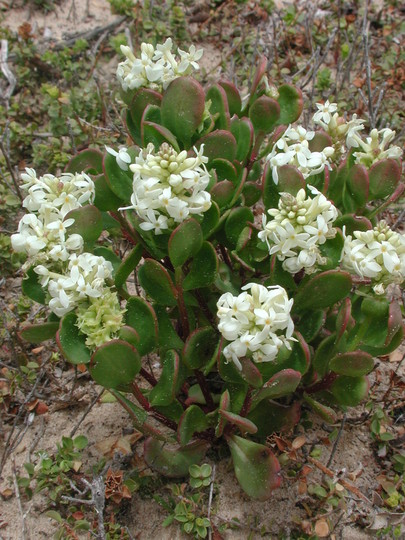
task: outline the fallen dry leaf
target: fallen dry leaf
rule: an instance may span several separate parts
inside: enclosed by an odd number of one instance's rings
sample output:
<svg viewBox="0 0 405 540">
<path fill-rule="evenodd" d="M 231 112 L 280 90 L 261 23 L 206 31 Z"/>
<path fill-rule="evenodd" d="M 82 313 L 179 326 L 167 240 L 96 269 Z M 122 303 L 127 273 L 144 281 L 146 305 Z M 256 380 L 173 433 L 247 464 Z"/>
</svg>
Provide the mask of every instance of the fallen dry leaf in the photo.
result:
<svg viewBox="0 0 405 540">
<path fill-rule="evenodd" d="M 300 448 L 304 445 L 305 445 L 307 441 L 305 436 L 304 435 L 300 435 L 293 440 L 292 444 L 292 448 L 295 450 L 299 449 Z"/>
<path fill-rule="evenodd" d="M 316 522 L 315 527 L 315 532 L 320 538 L 324 538 L 328 536 L 330 531 L 328 523 L 324 520 L 321 519 Z"/>
<path fill-rule="evenodd" d="M 132 454 L 131 445 L 140 439 L 143 435 L 139 432 L 135 430 L 134 433 L 120 437 L 110 437 L 103 440 L 96 444 L 96 449 L 106 457 L 112 458 L 116 451 L 124 455 Z"/>
</svg>

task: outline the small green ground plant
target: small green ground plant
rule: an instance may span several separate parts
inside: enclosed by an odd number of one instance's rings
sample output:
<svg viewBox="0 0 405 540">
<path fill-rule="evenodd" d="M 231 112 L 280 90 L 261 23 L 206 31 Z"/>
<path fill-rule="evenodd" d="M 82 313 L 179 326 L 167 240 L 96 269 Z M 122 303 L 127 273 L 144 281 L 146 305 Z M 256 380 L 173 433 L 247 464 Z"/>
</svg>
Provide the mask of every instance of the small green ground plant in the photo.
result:
<svg viewBox="0 0 405 540">
<path fill-rule="evenodd" d="M 386 287 L 400 285 L 405 280 L 405 238 L 380 219 L 382 212 L 401 197 L 405 187 L 401 180 L 401 149 L 391 143 L 395 134 L 389 128 L 372 130 L 364 137 L 364 121 L 354 115 L 348 120 L 335 103 L 318 103 L 310 131 L 298 123 L 304 107 L 302 93 L 291 84 L 274 85 L 267 79 L 267 59 L 260 60 L 248 94 L 222 79 L 205 89 L 194 77 L 202 52 L 194 47 L 174 51 L 170 37 L 161 45 L 142 44 L 139 55 L 126 46 L 120 47 L 126 58 L 118 67 L 128 144 L 121 148 L 91 149 L 75 154 L 63 174 L 38 176 L 33 168 L 22 175 L 26 211 L 12 240 L 15 251 L 27 254 L 23 292 L 35 301 L 50 307 L 49 320 L 22 328 L 21 337 L 34 343 L 54 337 L 68 362 L 85 365 L 96 383 L 106 388 L 127 411 L 135 427 L 145 435 L 144 459 L 159 475 L 187 477 L 190 467 L 200 464 L 209 448 L 228 446 L 240 486 L 249 496 L 265 501 L 281 483 L 280 464 L 266 442 L 268 436 L 297 425 L 302 408 L 309 408 L 327 422 L 336 422 L 337 413 L 361 402 L 369 392 L 368 374 L 374 369 L 373 357 L 395 351 L 403 337 L 402 316 L 398 301 L 386 297 Z M 131 249 L 123 259 L 105 242 L 116 228 Z M 152 353 L 160 359 L 160 370 L 154 371 L 142 360 Z M 193 522 L 190 532 L 200 535 L 206 523 Z"/>
</svg>

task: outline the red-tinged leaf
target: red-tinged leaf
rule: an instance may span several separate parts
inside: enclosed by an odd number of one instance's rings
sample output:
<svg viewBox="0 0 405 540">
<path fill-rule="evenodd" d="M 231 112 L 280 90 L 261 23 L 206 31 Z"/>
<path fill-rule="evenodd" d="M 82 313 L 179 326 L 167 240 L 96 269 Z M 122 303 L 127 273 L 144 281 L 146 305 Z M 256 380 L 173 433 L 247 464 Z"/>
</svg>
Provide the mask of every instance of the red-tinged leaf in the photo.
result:
<svg viewBox="0 0 405 540">
<path fill-rule="evenodd" d="M 190 465 L 201 463 L 210 444 L 206 441 L 196 441 L 185 446 L 181 447 L 171 447 L 151 437 L 145 441 L 144 448 L 144 457 L 146 462 L 150 468 L 165 476 L 174 478 L 188 476 Z"/>
<path fill-rule="evenodd" d="M 367 397 L 370 385 L 366 376 L 352 377 L 342 375 L 337 377 L 331 387 L 331 392 L 339 404 L 345 406 L 356 406 Z"/>
<path fill-rule="evenodd" d="M 355 377 L 368 374 L 374 367 L 373 357 L 368 352 L 358 350 L 356 351 L 340 353 L 332 358 L 329 363 L 329 369 L 338 374 L 353 377 Z"/>
<path fill-rule="evenodd" d="M 302 376 L 301 373 L 295 370 L 287 368 L 275 374 L 270 380 L 265 383 L 261 389 L 257 391 L 252 400 L 252 409 L 261 401 L 264 399 L 276 399 L 293 393 L 299 385 Z"/>
<path fill-rule="evenodd" d="M 54 338 L 59 327 L 59 322 L 48 322 L 40 324 L 28 325 L 21 329 L 20 334 L 21 338 L 32 343 L 39 343 Z"/>
<path fill-rule="evenodd" d="M 203 242 L 203 234 L 200 224 L 195 219 L 191 218 L 181 223 L 180 223 L 172 233 L 169 240 L 168 246 L 169 256 L 172 263 L 175 268 L 180 267 L 200 250 Z"/>
<path fill-rule="evenodd" d="M 228 422 L 237 426 L 242 432 L 246 432 L 251 434 L 255 434 L 258 429 L 256 425 L 251 421 L 246 418 L 231 412 L 219 409 L 219 414 Z"/>
<path fill-rule="evenodd" d="M 289 84 L 284 84 L 278 88 L 279 96 L 277 100 L 280 106 L 280 113 L 279 124 L 289 125 L 294 122 L 300 117 L 303 107 L 303 99 L 301 90 Z"/>
<path fill-rule="evenodd" d="M 189 336 L 187 339 L 183 349 L 183 360 L 188 367 L 192 369 L 201 369 L 212 359 L 217 343 L 217 337 L 213 327 L 204 327 L 202 328 L 198 328 L 193 332 Z"/>
<path fill-rule="evenodd" d="M 346 184 L 346 189 L 357 206 L 357 207 L 351 209 L 347 208 L 346 211 L 354 211 L 365 206 L 368 200 L 369 194 L 369 177 L 367 169 L 363 165 L 355 164 L 347 171 Z"/>
<path fill-rule="evenodd" d="M 280 105 L 274 100 L 264 95 L 255 100 L 251 106 L 249 112 L 249 117 L 253 125 L 255 132 L 259 132 L 270 133 L 274 128 L 280 117 Z"/>
<path fill-rule="evenodd" d="M 234 464 L 235 474 L 243 490 L 251 497 L 262 501 L 266 500 L 270 497 L 273 490 L 280 486 L 281 482 L 280 465 L 270 448 L 234 435 L 226 439 L 230 448 Z"/>
<path fill-rule="evenodd" d="M 329 270 L 312 277 L 299 286 L 294 302 L 294 306 L 297 310 L 316 309 L 321 309 L 329 307 L 342 300 L 350 293 L 352 287 L 352 283 L 350 274 L 346 272 L 342 272 L 338 270 Z"/>
<path fill-rule="evenodd" d="M 77 317 L 73 312 L 68 313 L 61 319 L 59 329 L 56 335 L 56 341 L 61 351 L 69 362 L 73 364 L 88 364 L 90 361 L 91 354 L 85 343 L 86 338 L 84 334 L 80 333 L 76 325 Z"/>
<path fill-rule="evenodd" d="M 172 133 L 166 128 L 156 123 L 148 121 L 142 121 L 141 128 L 142 146 L 145 147 L 150 143 L 154 145 L 156 152 L 160 147 L 164 142 L 168 144 L 178 152 L 180 150 L 176 139 Z"/>
<path fill-rule="evenodd" d="M 234 136 L 237 143 L 236 158 L 239 162 L 243 163 L 248 156 L 253 143 L 254 133 L 254 129 L 252 123 L 249 118 L 244 117 L 240 119 L 236 116 L 232 118 L 231 123 L 230 129 L 233 136 Z"/>
<path fill-rule="evenodd" d="M 158 327 L 157 318 L 154 310 L 150 304 L 147 301 L 140 297 L 133 297 L 128 300 L 126 307 L 125 320 L 126 324 L 134 329 L 137 333 L 139 337 L 139 342 L 136 348 L 141 356 L 142 356 L 150 352 L 157 346 L 158 338 Z"/>
<path fill-rule="evenodd" d="M 144 263 L 139 270 L 138 277 L 141 285 L 145 290 L 146 293 L 155 301 L 159 304 L 175 306 L 177 303 L 177 299 L 178 293 L 167 270 L 158 262 L 152 259 L 146 259 Z"/>
<path fill-rule="evenodd" d="M 309 148 L 311 152 L 321 152 L 325 147 L 329 146 L 333 146 L 333 142 L 330 136 L 325 132 L 321 130 L 316 132 L 313 138 L 313 139 L 309 141 Z"/>
<path fill-rule="evenodd" d="M 157 384 L 153 388 L 149 394 L 149 400 L 152 406 L 163 406 L 170 405 L 175 399 L 176 395 L 184 381 L 184 369 L 181 363 L 180 358 L 176 351 L 170 350 L 167 351 L 163 360 L 163 367 Z"/>
<path fill-rule="evenodd" d="M 221 396 L 219 406 L 219 411 L 229 411 L 231 406 L 230 401 L 230 395 L 229 390 L 225 390 Z M 218 416 L 218 422 L 216 427 L 215 432 L 216 437 L 220 437 L 223 434 L 225 426 L 227 423 L 226 419 L 222 416 Z"/>
<path fill-rule="evenodd" d="M 102 215 L 98 208 L 92 205 L 85 205 L 85 206 L 72 210 L 66 215 L 65 219 L 73 218 L 75 221 L 69 228 L 69 234 L 77 233 L 83 237 L 84 242 L 92 244 L 97 241 L 103 229 Z"/>
<path fill-rule="evenodd" d="M 215 184 L 211 190 L 211 196 L 213 201 L 217 204 L 219 208 L 223 208 L 229 204 L 234 196 L 235 190 L 234 184 L 229 181 L 225 180 L 216 184 Z"/>
<path fill-rule="evenodd" d="M 208 286 L 214 282 L 217 276 L 218 268 L 218 260 L 216 252 L 211 243 L 207 242 L 203 242 L 200 250 L 196 253 L 192 259 L 190 270 L 183 280 L 182 284 L 185 291 L 192 290 Z"/>
<path fill-rule="evenodd" d="M 267 63 L 268 63 L 267 59 L 263 55 L 260 59 L 253 78 L 252 85 L 250 89 L 250 93 L 249 106 L 252 104 L 255 98 L 255 93 L 265 74 L 267 69 Z"/>
<path fill-rule="evenodd" d="M 398 332 L 399 330 L 403 329 L 402 315 L 400 306 L 397 301 L 392 301 L 389 306 L 388 327 L 388 331 L 386 340 L 384 344 L 386 347 L 390 344 L 393 338 Z"/>
<path fill-rule="evenodd" d="M 342 303 L 341 307 L 340 307 L 336 321 L 336 343 L 340 340 L 346 330 L 351 319 L 351 310 L 352 304 L 350 298 L 345 298 Z"/>
<path fill-rule="evenodd" d="M 65 172 L 73 173 L 79 173 L 83 172 L 95 174 L 99 174 L 102 173 L 102 164 L 103 154 L 99 150 L 93 149 L 87 149 L 80 152 L 73 157 L 67 164 L 65 168 Z"/>
<path fill-rule="evenodd" d="M 97 383 L 106 388 L 118 390 L 123 387 L 127 387 L 134 379 L 136 374 L 141 370 L 141 360 L 138 351 L 128 343 L 122 340 L 114 339 L 100 346 L 93 354 L 91 358 L 90 371 L 92 377 Z"/>
<path fill-rule="evenodd" d="M 223 88 L 226 94 L 229 109 L 229 113 L 231 117 L 234 115 L 239 115 L 241 110 L 242 103 L 239 91 L 233 83 L 224 80 L 220 80 L 218 84 Z"/>
<path fill-rule="evenodd" d="M 237 145 L 235 137 L 233 136 L 231 132 L 224 130 L 215 130 L 198 140 L 195 145 L 199 149 L 203 143 L 204 145 L 204 149 L 203 154 L 211 161 L 217 158 L 221 158 L 233 162 L 236 156 Z"/>
<path fill-rule="evenodd" d="M 369 170 L 370 196 L 374 199 L 381 199 L 392 194 L 400 180 L 401 176 L 401 168 L 397 160 L 390 158 L 389 158 L 376 162 Z"/>
<path fill-rule="evenodd" d="M 191 405 L 185 410 L 180 419 L 178 426 L 178 431 L 177 435 L 179 443 L 184 446 L 190 441 L 194 433 L 203 431 L 209 427 L 209 422 L 207 417 L 200 407 L 196 405 Z"/>
<path fill-rule="evenodd" d="M 337 421 L 337 414 L 334 410 L 327 406 L 317 401 L 310 396 L 305 393 L 303 395 L 304 400 L 308 403 L 314 412 L 319 416 L 326 422 L 332 424 Z"/>
</svg>

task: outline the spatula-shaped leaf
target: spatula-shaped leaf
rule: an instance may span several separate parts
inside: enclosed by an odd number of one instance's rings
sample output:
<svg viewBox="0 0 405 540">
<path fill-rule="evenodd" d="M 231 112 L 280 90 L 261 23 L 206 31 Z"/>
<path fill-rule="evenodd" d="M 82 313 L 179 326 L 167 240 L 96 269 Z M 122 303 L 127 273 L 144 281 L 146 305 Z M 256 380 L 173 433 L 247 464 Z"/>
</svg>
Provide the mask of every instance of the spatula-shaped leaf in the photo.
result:
<svg viewBox="0 0 405 540">
<path fill-rule="evenodd" d="M 87 149 L 80 152 L 73 157 L 67 164 L 65 168 L 65 172 L 73 173 L 90 172 L 94 174 L 98 174 L 102 173 L 102 164 L 103 154 L 99 150 L 93 149 Z"/>
<path fill-rule="evenodd" d="M 322 131 L 317 131 L 314 136 L 309 142 L 309 148 L 311 152 L 321 152 L 325 147 L 329 146 L 333 146 L 333 142 L 331 138 L 326 132 Z"/>
<path fill-rule="evenodd" d="M 219 410 L 225 411 L 229 411 L 231 407 L 229 390 L 227 388 L 220 397 Z M 215 431 L 216 438 L 222 436 L 226 423 L 227 425 L 227 420 L 223 416 L 219 415 L 218 422 Z"/>
<path fill-rule="evenodd" d="M 126 324 L 135 329 L 139 336 L 139 343 L 137 347 L 138 352 L 142 356 L 152 351 L 157 346 L 158 328 L 156 315 L 151 305 L 143 299 L 139 297 L 131 297 L 128 301 L 126 307 L 125 320 Z"/>
<path fill-rule="evenodd" d="M 167 351 L 163 360 L 163 365 L 161 374 L 158 383 L 154 386 L 149 395 L 149 400 L 152 406 L 163 406 L 170 405 L 175 399 L 177 393 L 184 380 L 184 374 L 179 356 L 176 351 L 170 350 Z"/>
<path fill-rule="evenodd" d="M 122 205 L 122 201 L 111 189 L 106 181 L 104 174 L 101 174 L 94 178 L 95 192 L 94 206 L 96 206 L 99 210 L 104 211 L 115 210 Z"/>
<path fill-rule="evenodd" d="M 73 218 L 75 221 L 69 228 L 69 234 L 73 234 L 76 233 L 82 236 L 85 243 L 94 243 L 99 237 L 103 228 L 101 212 L 94 205 L 85 205 L 85 206 L 72 210 L 67 214 L 65 219 Z"/>
<path fill-rule="evenodd" d="M 91 354 L 85 343 L 86 338 L 84 334 L 80 333 L 76 325 L 77 317 L 73 312 L 68 313 L 61 319 L 59 329 L 56 335 L 57 344 L 68 361 L 73 364 L 86 364 L 90 362 Z"/>
<path fill-rule="evenodd" d="M 191 439 L 194 433 L 203 431 L 209 427 L 209 422 L 207 417 L 200 407 L 196 405 L 191 405 L 185 410 L 180 419 L 178 426 L 178 434 L 177 434 L 179 442 L 182 446 L 186 445 Z"/>
<path fill-rule="evenodd" d="M 331 390 L 333 395 L 338 402 L 340 404 L 344 406 L 357 406 L 367 396 L 369 389 L 369 382 L 366 376 L 353 377 L 343 376 L 338 376 L 332 385 Z"/>
<path fill-rule="evenodd" d="M 119 339 L 127 342 L 131 345 L 136 348 L 138 348 L 140 339 L 138 333 L 135 329 L 130 326 L 125 325 L 120 328 L 119 333 Z"/>
<path fill-rule="evenodd" d="M 302 378 L 301 373 L 292 369 L 284 369 L 273 376 L 270 380 L 265 383 L 261 389 L 257 391 L 252 400 L 252 408 L 264 399 L 274 399 L 291 394 L 295 391 Z"/>
<path fill-rule="evenodd" d="M 145 441 L 144 448 L 144 458 L 149 467 L 163 475 L 169 477 L 180 477 L 187 476 L 190 465 L 200 463 L 209 447 L 208 441 L 195 441 L 185 446 L 175 447 L 169 447 L 153 438 L 149 438 Z"/>
<path fill-rule="evenodd" d="M 280 486 L 281 482 L 280 465 L 278 461 L 270 449 L 263 445 L 247 440 L 235 435 L 227 438 L 228 444 L 230 448 L 234 464 L 235 474 L 243 490 L 252 498 L 264 501 L 270 497 L 273 490 Z"/>
<path fill-rule="evenodd" d="M 331 408 L 321 403 L 314 399 L 310 396 L 305 393 L 303 395 L 304 399 L 310 406 L 315 413 L 319 416 L 326 422 L 331 424 L 337 422 L 337 415 L 335 411 Z"/>
<path fill-rule="evenodd" d="M 278 88 L 279 96 L 277 100 L 280 106 L 280 113 L 279 124 L 287 125 L 293 123 L 300 117 L 303 107 L 303 101 L 302 92 L 297 88 L 288 84 L 284 84 Z"/>
<path fill-rule="evenodd" d="M 353 377 L 365 375 L 372 371 L 374 364 L 373 357 L 369 354 L 367 352 L 358 350 L 357 351 L 341 353 L 332 358 L 329 364 L 329 368 L 336 373 Z"/>
<path fill-rule="evenodd" d="M 244 118 L 240 119 L 234 116 L 231 121 L 231 125 L 230 129 L 237 142 L 236 157 L 238 161 L 242 162 L 246 159 L 253 144 L 254 130 L 252 123 L 248 118 Z"/>
<path fill-rule="evenodd" d="M 247 225 L 248 222 L 253 223 L 254 219 L 253 213 L 251 209 L 246 207 L 239 207 L 231 210 L 231 211 L 225 222 L 225 231 L 229 244 L 233 249 L 236 245 L 240 235 L 242 231 Z"/>
<path fill-rule="evenodd" d="M 204 239 L 207 239 L 217 227 L 219 222 L 220 215 L 220 211 L 218 206 L 213 200 L 211 206 L 208 211 L 204 213 L 203 219 L 200 225 L 202 230 Z"/>
<path fill-rule="evenodd" d="M 233 183 L 227 180 L 224 180 L 214 185 L 211 191 L 211 196 L 213 201 L 217 204 L 219 208 L 223 208 L 229 204 L 232 200 L 234 196 L 235 192 L 235 188 Z"/>
<path fill-rule="evenodd" d="M 44 289 L 39 280 L 39 276 L 34 270 L 33 266 L 28 269 L 26 275 L 22 281 L 22 290 L 24 294 L 36 302 L 42 304 L 46 304 L 46 294 Z"/>
<path fill-rule="evenodd" d="M 217 115 L 215 122 L 215 127 L 218 129 L 229 129 L 230 123 L 230 115 L 228 103 L 227 95 L 224 88 L 218 84 L 215 84 L 209 88 L 206 95 L 206 101 L 211 100 L 210 111 L 211 114 Z"/>
<path fill-rule="evenodd" d="M 255 436 L 264 441 L 266 437 L 275 432 L 287 431 L 293 428 L 298 423 L 300 416 L 300 403 L 298 400 L 289 406 L 283 405 L 274 401 L 262 400 L 253 410 L 249 412 L 248 417 L 259 428 Z"/>
<path fill-rule="evenodd" d="M 133 175 L 130 170 L 124 171 L 118 165 L 114 156 L 108 153 L 105 153 L 103 161 L 103 171 L 108 185 L 115 195 L 121 199 L 128 202 L 130 200 L 132 193 Z M 128 148 L 128 153 L 131 157 L 133 163 L 135 160 L 135 156 L 140 152 L 134 147 Z"/>
<path fill-rule="evenodd" d="M 106 388 L 119 389 L 128 385 L 134 380 L 135 376 L 141 370 L 141 360 L 138 351 L 128 343 L 122 340 L 114 339 L 104 344 L 97 349 L 92 356 L 91 360 L 90 371 L 92 377 L 97 383 Z"/>
<path fill-rule="evenodd" d="M 325 312 L 322 310 L 310 310 L 304 313 L 303 313 L 298 324 L 296 327 L 300 332 L 307 343 L 309 343 L 317 336 L 325 321 Z"/>
<path fill-rule="evenodd" d="M 393 159 L 389 158 L 377 162 L 369 169 L 370 194 L 370 198 L 375 199 L 384 198 L 392 193 L 400 180 L 401 176 L 401 168 L 398 162 Z"/>
<path fill-rule="evenodd" d="M 189 272 L 184 279 L 182 284 L 185 291 L 208 286 L 214 282 L 218 271 L 218 261 L 215 249 L 210 242 L 203 242 L 201 248 L 192 259 L 191 267 Z"/>
<path fill-rule="evenodd" d="M 248 419 L 237 414 L 233 413 L 229 411 L 219 409 L 219 414 L 228 422 L 232 424 L 237 426 L 242 432 L 253 434 L 257 432 L 257 426 L 253 422 Z"/>
<path fill-rule="evenodd" d="M 202 245 L 203 239 L 202 229 L 198 222 L 195 219 L 191 218 L 180 223 L 172 233 L 170 237 L 168 247 L 170 260 L 175 268 L 180 267 L 189 259 L 199 251 Z"/>
<path fill-rule="evenodd" d="M 155 305 L 154 307 L 156 314 L 158 322 L 158 330 L 159 348 L 164 351 L 169 349 L 173 349 L 182 350 L 184 344 L 177 333 L 174 328 L 171 320 L 169 314 L 164 306 Z"/>
<path fill-rule="evenodd" d="M 250 359 L 246 357 L 242 363 L 242 368 L 240 374 L 245 381 L 251 386 L 255 388 L 260 388 L 263 384 L 263 379 L 262 375 L 256 365 Z"/>
<path fill-rule="evenodd" d="M 159 304 L 174 306 L 177 302 L 177 298 L 178 294 L 169 274 L 165 268 L 158 262 L 152 259 L 146 259 L 144 263 L 139 270 L 138 277 L 141 285 L 150 297 Z"/>
<path fill-rule="evenodd" d="M 268 61 L 263 55 L 260 59 L 253 78 L 252 85 L 250 89 L 250 98 L 248 104 L 250 106 L 256 98 L 256 92 L 258 89 L 261 82 L 262 84 L 263 77 L 266 72 Z"/>
<path fill-rule="evenodd" d="M 176 139 L 172 133 L 166 128 L 156 123 L 149 121 L 142 121 L 142 146 L 145 147 L 150 143 L 152 143 L 157 151 L 163 143 L 168 143 L 172 147 L 179 153 L 179 147 Z"/>
<path fill-rule="evenodd" d="M 137 244 L 132 250 L 118 268 L 115 275 L 115 285 L 119 288 L 124 285 L 131 272 L 134 271 L 140 260 L 142 256 L 143 251 L 143 247 L 141 244 Z"/>
<path fill-rule="evenodd" d="M 228 81 L 220 80 L 218 84 L 224 89 L 227 97 L 228 105 L 229 109 L 229 113 L 231 116 L 240 114 L 242 104 L 240 94 L 238 90 L 234 84 Z"/>
<path fill-rule="evenodd" d="M 255 132 L 259 132 L 270 133 L 274 128 L 280 117 L 280 105 L 273 99 L 264 95 L 263 95 L 254 102 L 250 108 L 249 112 L 249 116 L 254 128 Z"/>
<path fill-rule="evenodd" d="M 350 292 L 352 285 L 351 276 L 346 272 L 342 272 L 338 270 L 330 270 L 317 275 L 311 278 L 302 285 L 299 286 L 297 293 L 295 297 L 294 306 L 297 310 L 312 309 L 322 309 L 331 306 L 337 302 L 344 299 Z"/>
<path fill-rule="evenodd" d="M 232 182 L 236 184 L 238 175 L 237 171 L 234 165 L 230 161 L 220 158 L 215 158 L 211 163 L 212 169 L 216 169 L 215 170 L 217 181 L 228 180 Z"/>
<path fill-rule="evenodd" d="M 141 121 L 145 110 L 148 105 L 160 106 L 162 97 L 159 93 L 147 88 L 139 88 L 134 95 L 126 115 L 126 122 L 127 128 L 132 138 L 138 145 L 142 145 L 141 134 Z"/>
<path fill-rule="evenodd" d="M 202 328 L 198 328 L 189 335 L 183 349 L 183 358 L 186 365 L 192 369 L 199 369 L 205 366 L 211 359 L 214 353 L 217 343 L 217 337 L 215 332 L 212 327 L 204 327 Z"/>
<path fill-rule="evenodd" d="M 204 149 L 203 154 L 211 161 L 217 158 L 221 158 L 233 162 L 236 156 L 237 144 L 234 136 L 229 131 L 223 130 L 216 130 L 198 140 L 195 147 L 199 148 L 204 143 Z"/>
<path fill-rule="evenodd" d="M 54 338 L 59 327 L 59 322 L 47 322 L 40 324 L 31 324 L 24 327 L 19 333 L 22 338 L 32 343 L 39 343 Z"/>
<path fill-rule="evenodd" d="M 193 135 L 202 121 L 205 107 L 205 95 L 202 86 L 195 80 L 189 77 L 178 77 L 170 83 L 163 96 L 161 107 L 162 124 L 171 131 L 177 139 L 183 143 L 187 149 L 190 145 Z"/>
<path fill-rule="evenodd" d="M 357 211 L 356 209 L 364 207 L 368 199 L 369 191 L 369 178 L 367 169 L 362 164 L 356 164 L 347 171 L 346 182 L 346 189 L 354 203 L 353 208 L 346 208 L 346 211 L 351 212 Z"/>
</svg>

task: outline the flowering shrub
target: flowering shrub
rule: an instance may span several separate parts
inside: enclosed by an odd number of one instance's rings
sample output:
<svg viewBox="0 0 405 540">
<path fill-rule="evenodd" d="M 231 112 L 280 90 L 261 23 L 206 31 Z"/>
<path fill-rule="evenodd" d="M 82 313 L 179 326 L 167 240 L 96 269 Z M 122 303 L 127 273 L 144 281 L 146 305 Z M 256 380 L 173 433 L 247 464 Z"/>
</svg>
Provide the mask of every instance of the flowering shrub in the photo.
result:
<svg viewBox="0 0 405 540">
<path fill-rule="evenodd" d="M 166 476 L 186 476 L 191 465 L 200 463 L 210 444 L 228 444 L 241 487 L 251 496 L 265 500 L 281 481 L 279 462 L 265 443 L 269 434 L 290 429 L 299 421 L 301 408 L 309 408 L 328 422 L 336 421 L 336 412 L 358 404 L 368 393 L 367 375 L 373 368 L 375 356 L 388 354 L 400 344 L 403 334 L 401 311 L 396 301 L 383 295 L 389 284 L 401 284 L 405 278 L 405 238 L 379 219 L 383 211 L 402 195 L 400 149 L 392 145 L 392 130 L 374 130 L 364 139 L 364 121 L 354 116 L 346 120 L 336 103 L 317 104 L 310 131 L 297 123 L 304 107 L 301 92 L 287 83 L 276 89 L 266 78 L 266 59 L 260 61 L 249 92 L 244 98 L 232 83 L 222 80 L 205 90 L 191 75 L 202 53 L 191 46 L 189 52 L 179 50 L 176 58 L 170 38 L 162 45 L 142 44 L 139 58 L 127 47 L 121 48 L 127 59 L 118 66 L 128 137 L 125 148 L 85 151 L 73 157 L 63 175 L 38 177 L 30 168 L 22 177 L 28 194 L 23 204 L 27 210 L 12 241 L 15 250 L 28 254 L 23 290 L 36 301 L 50 306 L 49 321 L 24 327 L 21 335 L 34 343 L 54 337 L 68 362 L 86 365 L 95 382 L 108 389 L 145 437 L 145 462 Z M 117 226 L 131 249 L 122 261 L 119 253 L 101 244 Z M 155 373 L 142 362 L 143 355 L 157 354 L 161 368 Z M 134 273 L 138 294 L 133 294 L 128 279 Z"/>
</svg>

